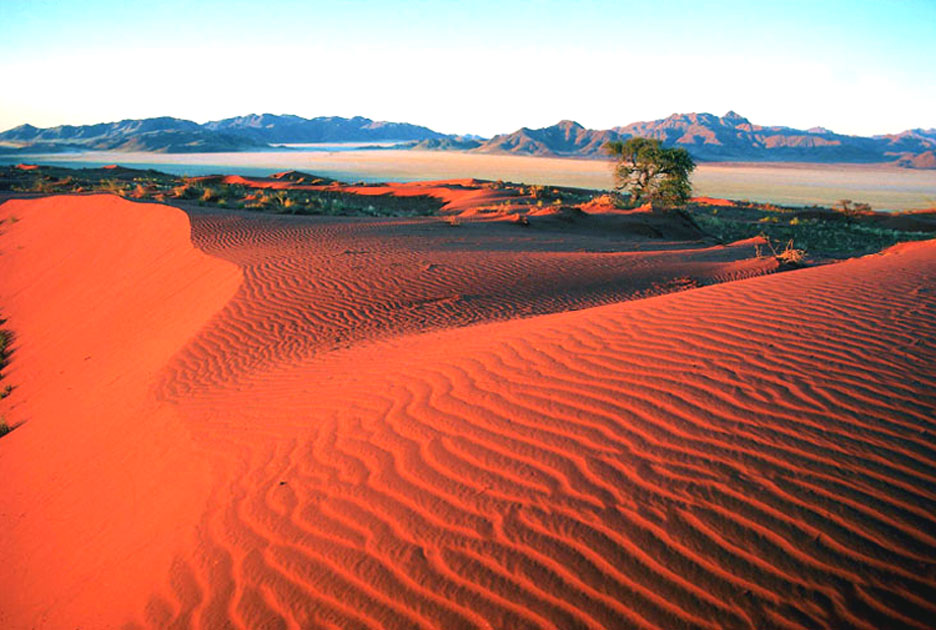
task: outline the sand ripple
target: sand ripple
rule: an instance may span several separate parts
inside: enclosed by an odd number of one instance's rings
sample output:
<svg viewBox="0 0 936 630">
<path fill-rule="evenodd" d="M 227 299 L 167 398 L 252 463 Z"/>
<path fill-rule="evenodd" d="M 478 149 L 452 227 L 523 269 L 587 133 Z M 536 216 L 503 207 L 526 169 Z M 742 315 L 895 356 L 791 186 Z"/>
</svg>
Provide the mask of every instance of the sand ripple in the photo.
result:
<svg viewBox="0 0 936 630">
<path fill-rule="evenodd" d="M 306 219 L 220 212 L 192 213 L 192 241 L 221 262 L 191 250 L 181 214 L 165 207 L 78 197 L 35 205 L 16 203 L 26 218 L 1 241 L 17 272 L 1 282 L 22 350 L 10 365 L 18 408 L 35 416 L 0 443 L 0 468 L 7 473 L 0 511 L 11 538 L 5 538 L 0 621 L 18 627 L 225 628 L 653 629 L 706 628 L 932 628 L 936 602 L 936 242 L 919 242 L 846 263 L 777 274 L 773 262 L 753 258 L 753 242 L 714 247 L 590 231 L 537 230 L 506 224 L 449 226 L 432 220 Z M 57 258 L 42 253 L 62 242 L 74 244 Z"/>
<path fill-rule="evenodd" d="M 204 228 L 229 240 L 204 247 L 223 256 L 251 256 L 242 292 L 171 368 L 164 393 L 180 405 L 198 439 L 226 463 L 200 528 L 201 554 L 177 562 L 171 589 L 150 601 L 147 623 L 156 626 L 319 628 L 926 628 L 936 616 L 936 425 L 936 247 L 929 243 L 904 246 L 864 259 L 581 311 L 387 339 L 380 331 L 515 317 L 518 312 L 580 308 L 617 299 L 661 268 L 678 277 L 669 253 L 565 255 L 548 252 L 473 252 L 466 242 L 430 258 L 451 273 L 423 272 L 428 255 L 391 231 L 383 245 L 363 227 L 334 226 L 311 234 L 271 223 L 257 246 L 243 244 L 255 231 L 235 226 Z M 347 228 L 367 255 L 332 250 L 306 256 Z M 429 299 L 482 291 L 496 285 L 501 299 L 451 304 Z M 696 269 L 730 264 L 708 250 L 678 254 Z M 323 354 L 332 334 L 358 343 Z M 265 247 L 282 252 L 282 242 L 299 249 L 273 260 Z"/>
</svg>

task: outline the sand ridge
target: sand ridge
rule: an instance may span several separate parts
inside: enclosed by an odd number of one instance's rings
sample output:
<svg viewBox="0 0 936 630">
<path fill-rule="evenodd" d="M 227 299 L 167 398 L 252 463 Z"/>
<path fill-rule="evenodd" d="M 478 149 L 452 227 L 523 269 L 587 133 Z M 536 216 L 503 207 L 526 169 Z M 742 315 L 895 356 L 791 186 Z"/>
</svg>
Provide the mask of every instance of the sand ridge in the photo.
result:
<svg viewBox="0 0 936 630">
<path fill-rule="evenodd" d="M 206 628 L 924 628 L 936 614 L 936 433 L 936 244 L 924 241 L 844 263 L 779 274 L 752 257 L 753 242 L 713 248 L 648 238 L 606 239 L 488 224 L 455 229 L 427 220 L 330 220 L 192 211 L 192 240 L 216 259 L 208 287 L 193 281 L 185 300 L 206 293 L 198 317 L 168 329 L 166 350 L 138 382 L 149 384 L 139 417 L 151 417 L 153 403 L 174 417 L 165 451 L 196 455 L 204 467 L 164 481 L 172 488 L 198 477 L 181 526 L 192 539 L 152 553 L 168 569 L 137 576 L 114 610 L 93 612 L 94 592 L 73 584 L 78 570 L 96 564 L 85 555 L 58 581 L 78 593 L 70 605 L 44 591 L 19 591 L 10 621 L 57 628 L 52 619 L 97 620 L 99 627 Z M 143 206 L 162 221 L 177 211 L 92 197 L 15 203 L 24 225 L 43 208 L 98 203 L 122 214 Z M 34 421 L 0 441 L 0 466 L 19 482 L 29 470 L 46 470 L 39 453 L 8 466 Z M 25 328 L 10 378 L 23 380 L 40 366 L 25 357 L 49 331 Z M 87 251 L 110 248 L 82 226 L 86 216 L 67 225 L 68 235 Z M 10 556 L 4 584 L 32 569 L 33 547 Z M 81 286 L 90 270 L 76 265 L 47 277 Z M 40 492 L 56 487 L 54 478 L 42 478 L 30 486 Z M 736 281 L 672 292 L 685 277 L 694 285 Z M 11 308 L 11 323 L 40 309 Z M 90 393 L 101 409 L 122 401 Z M 90 552 L 108 549 L 108 540 L 85 541 Z M 102 431 L 102 443 L 124 447 Z M 171 296 L 173 284 L 151 286 Z M 22 275 L 49 290 L 46 279 Z M 28 265 L 42 272 L 38 253 Z M 21 528 L 14 540 L 32 540 Z"/>
<path fill-rule="evenodd" d="M 747 280 L 617 305 L 394 339 L 342 350 L 305 365 L 262 370 L 235 388 L 203 389 L 178 400 L 206 443 L 240 453 L 236 481 L 205 518 L 203 530 L 215 560 L 227 567 L 223 578 L 201 575 L 203 590 L 220 578 L 227 587 L 224 602 L 185 611 L 208 621 L 233 606 L 235 622 L 279 618 L 278 627 L 520 627 L 599 628 L 928 627 L 936 581 L 932 514 L 936 497 L 933 436 L 936 246 L 923 242 L 839 265 Z M 150 623 L 169 624 L 182 604 L 167 592 Z"/>
<path fill-rule="evenodd" d="M 175 362 L 170 370 L 187 370 L 188 376 L 170 375 L 171 389 L 205 381 L 229 381 L 256 366 L 305 360 L 319 353 L 366 340 L 421 331 L 582 308 L 772 272 L 778 268 L 774 258 L 755 258 L 757 243 L 750 241 L 727 247 L 666 240 L 628 233 L 615 223 L 580 229 L 562 222 L 558 228 L 526 230 L 508 222 L 451 227 L 436 219 L 359 219 L 260 215 L 256 213 L 192 209 L 193 242 L 203 250 L 244 267 L 245 283 L 214 326 L 185 351 L 185 360 Z"/>
<path fill-rule="evenodd" d="M 12 424 L 23 423 L 0 442 L 0 475 L 5 489 L 0 494 L 3 534 L 0 538 L 0 583 L 10 586 L 0 594 L 0 627 L 72 627 L 77 620 L 87 627 L 105 627 L 120 615 L 134 615 L 147 589 L 146 574 L 163 574 L 181 541 L 190 536 L 209 485 L 208 471 L 171 404 L 160 403 L 152 394 L 157 375 L 172 355 L 234 294 L 241 280 L 240 268 L 194 250 L 189 239 L 189 220 L 183 212 L 164 206 L 135 204 L 109 195 L 10 201 L 0 206 L 0 265 L 0 305 L 15 337 L 13 358 L 3 380 L 16 386 L 0 410 Z"/>
</svg>

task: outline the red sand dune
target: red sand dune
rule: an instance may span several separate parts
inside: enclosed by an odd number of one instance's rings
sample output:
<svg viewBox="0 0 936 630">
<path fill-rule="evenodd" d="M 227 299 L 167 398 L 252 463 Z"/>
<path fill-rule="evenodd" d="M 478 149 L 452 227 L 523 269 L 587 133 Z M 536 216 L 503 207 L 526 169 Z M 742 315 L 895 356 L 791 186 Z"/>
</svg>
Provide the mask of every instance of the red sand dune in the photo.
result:
<svg viewBox="0 0 936 630">
<path fill-rule="evenodd" d="M 734 201 L 728 199 L 709 197 L 703 196 L 701 197 L 693 197 L 691 201 L 694 203 L 710 206 L 728 207 L 732 207 L 736 205 Z"/>
<path fill-rule="evenodd" d="M 434 218 L 370 220 L 319 217 L 315 218 L 193 210 L 193 241 L 208 253 L 230 260 L 244 269 L 246 283 L 220 316 L 237 327 L 235 332 L 221 326 L 208 330 L 187 355 L 198 378 L 228 380 L 249 369 L 275 361 L 301 361 L 329 350 L 376 337 L 582 308 L 767 273 L 778 268 L 774 258 L 754 259 L 757 242 L 709 247 L 635 236 L 629 223 L 573 226 L 564 223 L 560 231 L 525 230 L 507 222 L 482 224 L 467 222 L 456 229 Z M 176 385 L 184 388 L 190 381 L 182 378 Z M 231 334 L 241 340 L 231 345 Z"/>
<path fill-rule="evenodd" d="M 234 293 L 242 276 L 235 266 L 195 250 L 190 243 L 188 219 L 183 212 L 163 206 L 133 203 L 104 195 L 8 202 L 0 207 L 0 217 L 20 219 L 0 226 L 0 310 L 17 336 L 12 360 L 2 381 L 17 387 L 0 410 L 11 424 L 24 423 L 0 440 L 0 511 L 3 533 L 0 537 L 0 627 L 105 628 L 123 615 L 134 616 L 148 587 L 140 576 L 168 571 L 167 559 L 190 534 L 208 488 L 208 466 L 196 453 L 173 406 L 157 401 L 152 394 L 153 381 L 165 364 Z"/>
<path fill-rule="evenodd" d="M 22 218 L 0 236 L 3 258 L 17 273 L 0 275 L 0 304 L 19 337 L 7 378 L 17 386 L 10 412 L 29 421 L 0 441 L 0 511 L 5 521 L 0 619 L 7 627 L 308 628 L 927 628 L 936 616 L 936 242 L 916 243 L 846 263 L 758 277 L 606 306 L 597 305 L 682 287 L 765 272 L 742 244 L 708 249 L 631 237 L 624 252 L 594 233 L 535 232 L 508 225 L 468 225 L 455 229 L 431 220 L 355 221 L 215 213 L 192 214 L 193 240 L 200 248 L 235 265 L 202 256 L 183 239 L 185 216 L 175 210 L 100 197 L 7 202 L 0 213 Z M 521 319 L 519 315 L 582 309 Z"/>
<path fill-rule="evenodd" d="M 355 186 L 341 186 L 336 189 L 360 195 L 389 195 L 399 197 L 428 196 L 441 200 L 445 204 L 442 210 L 454 213 L 474 209 L 479 206 L 504 202 L 516 198 L 516 192 L 511 190 L 501 190 L 482 186 L 477 180 L 470 179 L 397 183 L 383 185 Z"/>
<path fill-rule="evenodd" d="M 281 181 L 271 180 L 267 178 L 246 178 L 242 176 L 234 175 L 221 177 L 219 182 L 230 185 L 241 185 L 253 188 L 264 189 L 286 189 L 293 188 L 294 184 L 288 181 Z M 210 177 L 200 178 L 201 179 L 214 179 Z"/>
</svg>

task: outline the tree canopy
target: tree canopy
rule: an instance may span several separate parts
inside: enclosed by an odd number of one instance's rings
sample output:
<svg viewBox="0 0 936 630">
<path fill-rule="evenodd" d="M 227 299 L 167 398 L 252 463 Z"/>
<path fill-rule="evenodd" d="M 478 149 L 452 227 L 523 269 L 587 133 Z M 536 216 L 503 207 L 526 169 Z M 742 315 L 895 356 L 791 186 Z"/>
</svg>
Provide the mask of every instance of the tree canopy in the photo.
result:
<svg viewBox="0 0 936 630">
<path fill-rule="evenodd" d="M 617 188 L 628 193 L 632 202 L 636 204 L 650 203 L 667 207 L 677 207 L 685 205 L 691 197 L 691 185 L 689 177 L 696 165 L 687 150 L 680 148 L 664 148 L 659 140 L 639 137 L 632 137 L 625 141 L 614 141 L 606 143 L 605 148 L 609 155 L 617 160 L 615 171 L 615 183 Z"/>
</svg>

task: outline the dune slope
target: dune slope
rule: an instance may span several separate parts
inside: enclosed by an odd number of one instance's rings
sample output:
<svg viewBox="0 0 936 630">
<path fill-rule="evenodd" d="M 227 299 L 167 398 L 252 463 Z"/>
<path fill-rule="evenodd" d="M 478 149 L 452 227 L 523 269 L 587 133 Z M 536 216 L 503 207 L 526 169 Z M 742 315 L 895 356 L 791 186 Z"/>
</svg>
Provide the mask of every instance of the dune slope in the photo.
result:
<svg viewBox="0 0 936 630">
<path fill-rule="evenodd" d="M 180 250 L 148 260 L 139 289 L 159 294 L 159 353 L 143 353 L 132 316 L 107 368 L 77 369 L 71 381 L 39 361 L 53 356 L 54 323 L 67 318 L 62 304 L 43 322 L 39 301 L 83 284 L 96 265 L 53 265 L 36 253 L 0 294 L 12 324 L 25 320 L 10 373 L 24 409 L 42 409 L 41 384 L 56 385 L 49 408 L 0 441 L 0 471 L 13 489 L 1 492 L 3 521 L 13 523 L 13 542 L 3 539 L 3 584 L 23 584 L 0 595 L 9 627 L 61 627 L 60 620 L 95 628 L 928 628 L 936 608 L 936 242 L 922 242 L 836 265 L 757 277 L 615 304 L 607 302 L 661 292 L 687 277 L 695 285 L 770 272 L 747 258 L 751 243 L 716 249 L 636 239 L 622 252 L 591 234 L 592 251 L 580 251 L 576 238 L 494 231 L 482 243 L 475 233 L 419 222 L 317 221 L 209 213 L 192 218 L 194 243 L 234 265 Z M 78 261 L 101 252 L 117 275 L 124 257 L 105 253 L 123 241 L 97 238 L 69 214 L 65 231 L 49 237 L 80 242 Z M 23 217 L 3 238 L 5 260 L 21 255 L 9 244 L 39 242 L 54 220 L 26 240 L 31 204 L 82 205 L 83 201 L 18 202 Z M 73 308 L 74 336 L 103 344 L 115 322 Z M 119 475 L 146 480 L 147 525 L 121 520 L 138 513 Z M 78 575 L 124 583 L 118 600 L 74 586 Z M 176 211 L 104 199 L 117 210 L 167 219 Z M 71 449 L 39 450 L 66 429 Z M 66 554 L 70 572 L 53 573 L 57 551 Z M 62 399 L 89 417 L 56 421 L 71 409 Z M 34 283 L 46 292 L 17 302 Z M 126 304 L 122 293 L 92 303 Z M 152 549 L 136 543 L 143 532 L 151 536 Z M 181 268 L 161 263 L 192 256 Z M 78 496 L 81 510 L 58 493 Z M 521 319 L 520 315 L 580 309 Z"/>
<path fill-rule="evenodd" d="M 164 206 L 135 204 L 107 195 L 10 201 L 0 206 L 0 309 L 15 337 L 11 363 L 4 371 L 4 383 L 15 387 L 0 411 L 17 428 L 0 440 L 0 516 L 3 532 L 0 538 L 0 628 L 111 627 L 139 612 L 139 602 L 168 569 L 173 554 L 188 546 L 209 487 L 209 471 L 173 408 L 152 395 L 156 377 L 167 362 L 236 291 L 242 277 L 238 267 L 199 252 L 191 245 L 189 222 L 184 212 Z"/>
<path fill-rule="evenodd" d="M 260 214 L 192 210 L 193 240 L 203 250 L 244 267 L 244 284 L 214 325 L 184 350 L 185 360 L 175 362 L 171 369 L 188 372 L 168 377 L 174 390 L 233 381 L 247 373 L 284 362 L 300 363 L 324 352 L 381 337 L 581 308 L 772 272 L 778 267 L 774 258 L 755 259 L 756 243 L 743 242 L 730 246 L 705 247 L 697 243 L 663 240 L 588 224 L 581 228 L 566 223 L 559 229 L 522 228 L 510 223 L 470 223 L 454 228 L 434 219 L 364 219 L 274 216 Z"/>
<path fill-rule="evenodd" d="M 303 362 L 290 360 L 206 383 L 194 366 L 223 365 L 222 356 L 252 342 L 229 311 L 215 322 L 212 339 L 225 330 L 231 346 L 195 345 L 180 355 L 164 394 L 176 400 L 200 442 L 226 460 L 228 481 L 216 487 L 201 524 L 201 554 L 178 562 L 178 578 L 150 601 L 145 623 L 159 628 L 194 619 L 204 627 L 481 628 L 925 628 L 936 613 L 936 465 L 936 372 L 936 245 L 923 242 L 839 265 L 763 277 L 611 306 L 366 343 Z M 191 352 L 220 353 L 214 361 L 194 362 Z"/>
</svg>

